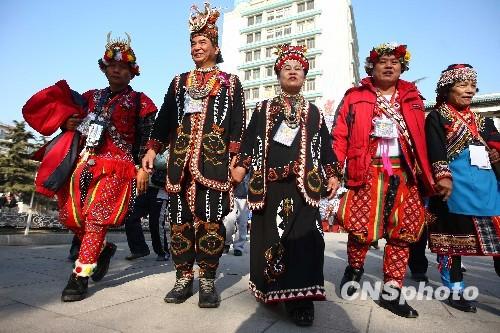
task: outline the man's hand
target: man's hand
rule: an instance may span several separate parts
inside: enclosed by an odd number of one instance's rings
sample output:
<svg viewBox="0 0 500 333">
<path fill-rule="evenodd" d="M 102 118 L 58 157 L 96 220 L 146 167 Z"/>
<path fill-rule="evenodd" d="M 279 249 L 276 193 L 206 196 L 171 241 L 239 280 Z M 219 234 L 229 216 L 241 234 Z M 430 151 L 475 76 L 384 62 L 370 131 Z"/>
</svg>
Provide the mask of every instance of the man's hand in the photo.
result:
<svg viewBox="0 0 500 333">
<path fill-rule="evenodd" d="M 493 164 L 499 161 L 500 161 L 500 153 L 495 149 L 490 149 L 488 152 L 489 157 L 491 164 Z"/>
<path fill-rule="evenodd" d="M 246 172 L 246 169 L 242 167 L 238 166 L 236 166 L 236 156 L 234 156 L 231 161 L 230 166 L 230 171 L 233 184 L 238 184 L 242 181 L 245 176 Z"/>
<path fill-rule="evenodd" d="M 142 160 L 142 169 L 148 173 L 151 174 L 153 170 L 154 160 L 156 156 L 156 154 L 154 150 L 153 149 L 149 149 L 145 155 Z"/>
<path fill-rule="evenodd" d="M 76 129 L 81 122 L 81 119 L 79 118 L 79 114 L 73 114 L 67 119 L 63 126 L 66 130 L 72 131 L 76 130 Z"/>
<path fill-rule="evenodd" d="M 335 195 L 339 187 L 339 181 L 336 177 L 332 177 L 328 179 L 327 190 L 329 193 L 327 198 L 330 199 L 334 198 Z"/>
<path fill-rule="evenodd" d="M 141 167 L 138 171 L 136 178 L 137 184 L 137 194 L 139 195 L 145 193 L 147 189 L 149 180 L 149 174 L 142 168 Z"/>
<path fill-rule="evenodd" d="M 443 201 L 447 201 L 452 192 L 452 180 L 449 178 L 443 178 L 438 181 L 435 185 L 435 189 L 438 194 L 442 196 L 443 196 Z"/>
</svg>

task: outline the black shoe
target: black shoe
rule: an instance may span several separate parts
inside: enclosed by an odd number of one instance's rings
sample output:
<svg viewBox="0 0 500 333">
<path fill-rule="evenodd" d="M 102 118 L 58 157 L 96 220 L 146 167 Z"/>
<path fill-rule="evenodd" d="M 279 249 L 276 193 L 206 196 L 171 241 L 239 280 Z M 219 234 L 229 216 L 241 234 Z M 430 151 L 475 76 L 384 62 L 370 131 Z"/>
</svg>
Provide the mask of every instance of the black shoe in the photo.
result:
<svg viewBox="0 0 500 333">
<path fill-rule="evenodd" d="M 117 247 L 115 244 L 108 242 L 98 258 L 97 265 L 91 277 L 93 281 L 97 282 L 101 280 L 105 276 L 108 271 L 111 257 L 115 254 Z"/>
<path fill-rule="evenodd" d="M 427 283 L 430 281 L 425 273 L 414 273 L 412 274 L 411 275 L 411 279 L 417 282 L 423 282 Z"/>
<path fill-rule="evenodd" d="M 496 256 L 494 257 L 493 258 L 494 262 L 494 266 L 496 274 L 500 277 L 500 257 Z"/>
<path fill-rule="evenodd" d="M 458 293 L 459 299 L 453 299 L 454 293 L 453 293 L 449 296 L 448 300 L 448 304 L 452 307 L 461 311 L 465 312 L 469 312 L 476 313 L 477 311 L 476 307 L 469 301 L 464 298 L 462 293 Z"/>
<path fill-rule="evenodd" d="M 83 277 L 75 275 L 77 274 L 72 273 L 67 284 L 62 293 L 61 299 L 63 302 L 67 302 L 78 301 L 82 300 L 86 297 L 88 286 L 88 277 Z"/>
<path fill-rule="evenodd" d="M 202 277 L 204 278 L 199 278 L 199 299 L 198 306 L 201 308 L 215 308 L 219 307 L 221 299 L 215 288 L 215 278 L 208 278 Z"/>
<path fill-rule="evenodd" d="M 295 301 L 285 302 L 285 307 L 290 317 L 295 324 L 302 327 L 312 326 L 314 319 L 314 305 L 312 301 L 304 300 Z"/>
<path fill-rule="evenodd" d="M 186 300 L 193 295 L 193 279 L 190 277 L 177 277 L 173 289 L 168 292 L 164 298 L 165 303 L 173 303 L 178 304 L 182 303 Z"/>
<path fill-rule="evenodd" d="M 242 254 L 243 254 L 241 250 L 234 249 L 236 250 L 233 251 L 233 255 L 236 256 L 242 256 Z"/>
<path fill-rule="evenodd" d="M 136 253 L 132 253 L 124 258 L 127 260 L 133 260 L 150 255 L 150 254 L 149 250 L 148 252 Z"/>
<path fill-rule="evenodd" d="M 355 269 L 350 266 L 347 266 L 344 273 L 340 286 L 340 290 L 342 290 L 344 285 L 352 281 L 359 282 L 364 272 L 363 268 L 359 269 Z M 349 286 L 347 290 L 347 294 L 348 296 L 352 296 L 357 290 L 358 289 L 354 286 Z"/>
<path fill-rule="evenodd" d="M 397 296 L 394 300 L 394 296 L 388 292 L 384 290 L 382 291 L 379 303 L 382 307 L 386 309 L 399 316 L 407 318 L 418 318 L 418 312 L 414 309 L 407 303 L 404 298 L 402 304 L 400 304 L 400 298 L 402 297 L 401 293 L 401 289 L 394 286 L 389 287 L 397 290 Z M 391 298 L 393 300 L 386 299 L 387 298 Z"/>
<path fill-rule="evenodd" d="M 169 256 L 168 256 L 165 254 L 159 254 L 156 259 L 156 261 L 167 261 L 169 260 Z"/>
<path fill-rule="evenodd" d="M 227 254 L 229 252 L 230 246 L 231 245 L 224 245 L 223 252 L 223 254 Z"/>
</svg>

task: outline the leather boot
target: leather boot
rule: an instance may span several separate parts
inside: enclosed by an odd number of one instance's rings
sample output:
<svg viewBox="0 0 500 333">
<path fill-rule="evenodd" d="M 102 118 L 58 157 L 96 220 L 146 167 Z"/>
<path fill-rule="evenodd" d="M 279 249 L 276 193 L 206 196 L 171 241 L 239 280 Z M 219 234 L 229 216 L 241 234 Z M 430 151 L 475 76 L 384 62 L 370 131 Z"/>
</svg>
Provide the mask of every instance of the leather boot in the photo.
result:
<svg viewBox="0 0 500 333">
<path fill-rule="evenodd" d="M 115 244 L 108 242 L 103 250 L 100 255 L 97 261 L 97 265 L 91 277 L 93 281 L 97 282 L 101 280 L 105 276 L 108 271 L 111 258 L 115 254 L 117 247 Z"/>
<path fill-rule="evenodd" d="M 217 308 L 220 304 L 220 297 L 215 287 L 215 272 L 205 272 L 203 276 L 199 278 L 199 299 L 198 306 L 201 308 Z"/>
<path fill-rule="evenodd" d="M 72 273 L 67 284 L 62 293 L 61 299 L 63 302 L 67 302 L 78 301 L 83 300 L 86 296 L 88 288 L 88 277 L 84 277 L 78 276 L 74 273 Z"/>
<path fill-rule="evenodd" d="M 359 282 L 364 272 L 364 268 L 356 269 L 352 268 L 351 266 L 347 266 L 344 273 L 340 286 L 340 290 L 342 290 L 343 286 L 347 283 L 353 281 L 360 283 Z M 352 296 L 357 290 L 358 289 L 354 286 L 349 286 L 347 290 L 347 294 L 348 296 Z"/>
<path fill-rule="evenodd" d="M 188 275 L 182 274 L 182 272 L 177 271 L 176 276 L 176 280 L 173 288 L 168 292 L 164 298 L 165 303 L 173 303 L 178 304 L 182 303 L 186 300 L 193 295 L 193 277 Z"/>
<path fill-rule="evenodd" d="M 395 286 L 384 286 L 384 290 L 382 291 L 379 303 L 380 305 L 390 311 L 399 316 L 407 318 L 418 318 L 418 312 L 409 305 L 403 297 L 401 293 L 401 289 Z M 392 288 L 391 292 L 387 291 L 386 288 Z M 399 302 L 401 298 L 402 302 Z M 397 294 L 397 296 L 393 295 Z"/>
</svg>

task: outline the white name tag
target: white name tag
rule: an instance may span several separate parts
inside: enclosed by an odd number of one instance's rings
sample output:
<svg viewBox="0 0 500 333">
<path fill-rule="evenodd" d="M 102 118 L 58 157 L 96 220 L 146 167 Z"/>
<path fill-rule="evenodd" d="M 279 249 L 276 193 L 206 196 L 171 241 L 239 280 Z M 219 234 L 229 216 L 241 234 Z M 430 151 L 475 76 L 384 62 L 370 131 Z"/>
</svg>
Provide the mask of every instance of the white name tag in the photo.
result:
<svg viewBox="0 0 500 333">
<path fill-rule="evenodd" d="M 285 122 L 283 121 L 280 125 L 280 126 L 273 139 L 275 141 L 282 144 L 287 146 L 291 146 L 300 128 L 299 126 L 293 129 L 287 126 Z"/>
<path fill-rule="evenodd" d="M 386 118 L 374 118 L 373 121 L 374 125 L 374 129 L 373 136 L 377 137 L 390 139 L 391 138 L 398 138 L 399 135 L 398 132 L 396 124 L 391 120 Z"/>
<path fill-rule="evenodd" d="M 469 145 L 469 149 L 471 165 L 476 166 L 481 169 L 491 169 L 491 165 L 488 154 L 485 147 L 483 146 Z"/>
<path fill-rule="evenodd" d="M 95 147 L 99 145 L 102 136 L 105 128 L 103 124 L 94 122 L 90 124 L 86 141 L 86 147 Z"/>
<path fill-rule="evenodd" d="M 184 109 L 185 113 L 189 114 L 194 113 L 201 113 L 203 110 L 203 99 L 193 99 L 186 91 L 185 96 Z"/>
</svg>

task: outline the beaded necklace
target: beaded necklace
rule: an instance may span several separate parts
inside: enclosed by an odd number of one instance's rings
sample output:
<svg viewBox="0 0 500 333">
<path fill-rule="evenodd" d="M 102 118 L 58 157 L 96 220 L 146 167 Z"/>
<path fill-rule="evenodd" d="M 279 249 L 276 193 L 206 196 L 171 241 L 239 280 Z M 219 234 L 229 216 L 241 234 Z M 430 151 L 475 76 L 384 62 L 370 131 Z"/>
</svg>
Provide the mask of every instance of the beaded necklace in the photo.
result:
<svg viewBox="0 0 500 333">
<path fill-rule="evenodd" d="M 216 83 L 218 78 L 219 70 L 217 66 L 206 68 L 198 68 L 190 72 L 187 81 L 187 91 L 190 96 L 194 99 L 200 99 L 204 98 L 209 95 L 209 94 L 213 89 Z M 204 84 L 199 84 L 196 73 L 212 73 L 210 79 Z"/>
<path fill-rule="evenodd" d="M 286 124 L 289 128 L 294 129 L 298 127 L 300 121 L 300 117 L 306 106 L 306 102 L 304 98 L 301 94 L 293 95 L 288 94 L 282 91 L 279 96 L 279 100 L 282 106 L 285 119 L 284 120 Z M 291 106 L 292 102 L 294 107 L 295 111 L 294 113 Z M 286 98 L 290 99 L 290 103 L 287 102 Z"/>
</svg>

